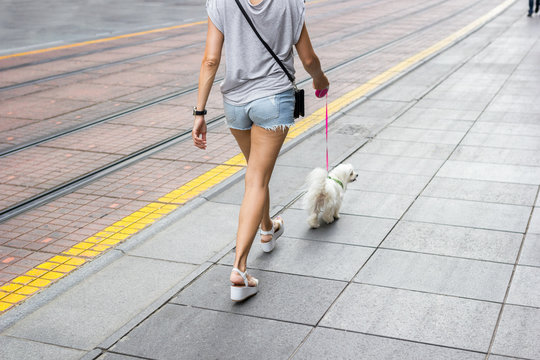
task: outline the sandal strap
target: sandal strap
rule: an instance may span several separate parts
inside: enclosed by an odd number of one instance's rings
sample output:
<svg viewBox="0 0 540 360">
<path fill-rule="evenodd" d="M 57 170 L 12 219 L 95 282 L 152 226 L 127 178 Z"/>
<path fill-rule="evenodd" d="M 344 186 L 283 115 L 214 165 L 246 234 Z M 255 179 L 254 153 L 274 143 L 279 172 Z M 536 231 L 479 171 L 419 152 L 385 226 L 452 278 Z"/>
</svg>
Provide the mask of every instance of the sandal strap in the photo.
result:
<svg viewBox="0 0 540 360">
<path fill-rule="evenodd" d="M 275 224 L 276 222 L 281 226 L 279 227 L 283 226 L 283 221 L 280 216 L 275 218 L 276 219 L 272 219 L 272 229 L 267 231 L 260 229 L 260 234 L 263 235 L 273 235 L 275 232 Z"/>
<path fill-rule="evenodd" d="M 273 235 L 274 233 L 274 229 L 266 231 L 261 229 L 260 232 L 261 235 Z"/>
<path fill-rule="evenodd" d="M 242 272 L 237 268 L 233 268 L 232 271 L 234 271 L 238 273 L 243 278 L 245 286 L 248 287 L 249 285 L 249 283 L 247 277 L 247 269 L 246 272 Z"/>
</svg>

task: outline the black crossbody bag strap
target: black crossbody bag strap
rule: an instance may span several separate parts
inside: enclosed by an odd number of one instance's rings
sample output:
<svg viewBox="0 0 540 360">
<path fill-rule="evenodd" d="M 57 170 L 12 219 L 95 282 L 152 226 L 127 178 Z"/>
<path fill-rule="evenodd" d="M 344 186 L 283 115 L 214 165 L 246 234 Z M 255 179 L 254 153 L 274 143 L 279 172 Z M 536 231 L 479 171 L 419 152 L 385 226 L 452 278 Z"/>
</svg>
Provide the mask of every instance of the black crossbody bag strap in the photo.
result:
<svg viewBox="0 0 540 360">
<path fill-rule="evenodd" d="M 243 7 L 240 3 L 239 0 L 235 0 L 238 6 L 249 24 L 255 33 L 258 38 L 262 43 L 275 60 L 285 73 L 289 79 L 293 84 L 295 89 L 296 89 L 295 79 L 288 71 L 282 62 L 273 51 L 270 47 L 262 38 L 256 29 L 253 23 Z"/>
</svg>

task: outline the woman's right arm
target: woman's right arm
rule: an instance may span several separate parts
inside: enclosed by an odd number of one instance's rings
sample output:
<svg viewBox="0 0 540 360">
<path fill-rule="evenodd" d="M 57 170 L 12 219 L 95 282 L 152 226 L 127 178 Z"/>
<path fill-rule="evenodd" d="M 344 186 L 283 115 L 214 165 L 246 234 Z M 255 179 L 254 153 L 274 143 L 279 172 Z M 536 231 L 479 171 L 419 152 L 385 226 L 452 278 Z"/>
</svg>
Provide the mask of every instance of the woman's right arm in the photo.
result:
<svg viewBox="0 0 540 360">
<path fill-rule="evenodd" d="M 313 85 L 314 89 L 321 90 L 329 87 L 329 83 L 327 78 L 322 70 L 320 62 L 312 46 L 307 30 L 306 26 L 304 23 L 299 40 L 295 46 L 300 59 L 303 65 L 305 70 L 310 74 L 313 79 Z"/>
<path fill-rule="evenodd" d="M 208 29 L 204 56 L 202 61 L 199 78 L 198 94 L 196 108 L 199 110 L 204 110 L 220 63 L 222 49 L 224 41 L 224 36 L 212 22 L 209 17 L 208 22 Z M 202 149 L 206 149 L 206 134 L 207 130 L 204 115 L 198 115 L 195 118 L 192 134 L 194 145 Z"/>
</svg>

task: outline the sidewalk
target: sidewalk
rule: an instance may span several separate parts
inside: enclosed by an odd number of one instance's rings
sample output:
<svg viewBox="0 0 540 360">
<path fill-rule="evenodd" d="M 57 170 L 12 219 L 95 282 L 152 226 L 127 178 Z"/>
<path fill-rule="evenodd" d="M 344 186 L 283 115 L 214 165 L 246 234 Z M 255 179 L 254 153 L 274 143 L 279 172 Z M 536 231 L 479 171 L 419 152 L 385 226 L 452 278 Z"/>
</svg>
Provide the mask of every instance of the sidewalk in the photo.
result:
<svg viewBox="0 0 540 360">
<path fill-rule="evenodd" d="M 348 188 L 339 222 L 310 231 L 301 205 L 302 181 L 313 167 L 324 166 L 324 139 L 320 131 L 280 156 L 271 184 L 272 212 L 283 214 L 286 230 L 272 254 L 261 253 L 256 240 L 247 267 L 262 283 L 259 294 L 239 305 L 229 301 L 228 277 L 233 259 L 234 236 L 243 189 L 241 180 L 199 199 L 64 280 L 51 289 L 0 318 L 0 358 L 5 359 L 222 359 L 497 359 L 540 359 L 540 215 L 538 195 L 540 183 L 540 17 L 529 18 L 515 5 L 491 23 L 380 92 L 335 117 L 330 126 L 330 160 L 333 165 L 350 161 L 360 175 Z"/>
</svg>

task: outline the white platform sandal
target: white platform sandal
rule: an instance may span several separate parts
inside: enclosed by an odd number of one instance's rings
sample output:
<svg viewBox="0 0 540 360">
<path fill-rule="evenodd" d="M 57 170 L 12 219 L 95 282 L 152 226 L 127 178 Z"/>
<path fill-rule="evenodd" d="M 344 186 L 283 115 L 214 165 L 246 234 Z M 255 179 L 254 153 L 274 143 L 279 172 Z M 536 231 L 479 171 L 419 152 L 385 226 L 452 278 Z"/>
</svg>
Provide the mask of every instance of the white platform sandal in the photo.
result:
<svg viewBox="0 0 540 360">
<path fill-rule="evenodd" d="M 267 253 L 272 251 L 274 248 L 276 244 L 276 240 L 283 234 L 284 230 L 284 223 L 282 218 L 280 217 L 276 217 L 276 218 L 272 220 L 273 227 L 272 230 L 266 231 L 265 231 L 261 229 L 260 231 L 260 235 L 272 235 L 272 239 L 271 240 L 267 242 L 263 242 L 261 238 L 261 247 L 263 251 Z M 275 229 L 274 222 L 276 222 L 279 224 L 279 228 L 276 232 Z"/>
<path fill-rule="evenodd" d="M 247 275 L 247 269 L 245 273 L 236 268 L 231 269 L 238 273 L 243 278 L 245 286 L 235 285 L 231 285 L 231 301 L 242 301 L 254 295 L 258 292 L 258 279 L 252 278 L 257 284 L 254 286 L 249 286 Z"/>
</svg>

